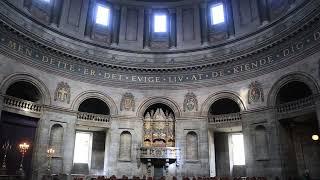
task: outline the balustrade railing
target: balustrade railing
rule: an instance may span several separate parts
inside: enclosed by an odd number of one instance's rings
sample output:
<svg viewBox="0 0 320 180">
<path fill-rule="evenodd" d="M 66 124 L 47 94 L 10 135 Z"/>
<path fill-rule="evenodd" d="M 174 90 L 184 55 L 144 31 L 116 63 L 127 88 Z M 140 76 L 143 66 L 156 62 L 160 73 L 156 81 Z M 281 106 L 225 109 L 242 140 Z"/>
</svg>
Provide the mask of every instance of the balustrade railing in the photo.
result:
<svg viewBox="0 0 320 180">
<path fill-rule="evenodd" d="M 110 122 L 110 115 L 106 115 L 98 114 L 83 112 L 78 112 L 77 117 L 78 120 L 92 121 L 103 122 Z"/>
<path fill-rule="evenodd" d="M 174 147 L 141 147 L 140 150 L 140 158 L 144 158 L 149 159 L 153 158 L 162 159 L 177 159 L 177 157 L 179 153 L 179 149 Z"/>
<path fill-rule="evenodd" d="M 280 113 L 285 113 L 295 111 L 306 108 L 307 107 L 313 106 L 315 103 L 315 96 L 310 96 L 308 97 L 294 101 L 278 105 L 276 108 L 277 112 Z"/>
<path fill-rule="evenodd" d="M 228 114 L 214 115 L 210 115 L 208 118 L 208 122 L 211 123 L 217 123 L 232 122 L 241 121 L 241 118 L 240 113 L 230 113 Z"/>
<path fill-rule="evenodd" d="M 12 108 L 16 108 L 16 109 L 25 111 L 38 113 L 41 112 L 41 108 L 42 106 L 31 101 L 29 101 L 6 95 L 5 97 L 4 95 L 4 106 L 6 106 Z"/>
</svg>

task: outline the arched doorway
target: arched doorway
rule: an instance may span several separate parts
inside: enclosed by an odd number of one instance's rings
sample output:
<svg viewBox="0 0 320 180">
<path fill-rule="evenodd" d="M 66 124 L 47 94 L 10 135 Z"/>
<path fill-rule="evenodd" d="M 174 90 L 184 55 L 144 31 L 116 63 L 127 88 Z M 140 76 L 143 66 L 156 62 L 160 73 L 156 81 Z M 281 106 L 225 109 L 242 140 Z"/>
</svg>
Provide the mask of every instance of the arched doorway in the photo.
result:
<svg viewBox="0 0 320 180">
<path fill-rule="evenodd" d="M 238 103 L 234 100 L 228 97 L 224 97 L 216 100 L 211 105 L 208 113 L 209 129 L 209 138 L 212 139 L 209 143 L 213 150 L 210 151 L 210 157 L 214 159 L 214 167 L 215 167 L 214 171 L 216 176 L 245 176 L 245 166 L 244 145 L 242 131 L 242 125 L 240 113 L 241 108 Z"/>
<path fill-rule="evenodd" d="M 320 144 L 312 140 L 312 135 L 318 132 L 318 123 L 315 111 L 312 107 L 313 99 L 312 89 L 302 81 L 291 81 L 286 83 L 281 87 L 276 95 L 276 104 L 280 125 L 279 137 L 281 144 L 282 166 L 286 177 L 299 177 L 306 173 L 309 173 L 312 179 L 320 178 L 320 173 L 318 170 L 320 167 Z"/>
<path fill-rule="evenodd" d="M 12 147 L 7 156 L 7 174 L 16 174 L 20 163 L 21 158 L 21 154 L 19 151 L 19 144 L 25 143 L 29 144 L 29 148 L 25 154 L 23 165 L 25 174 L 27 179 L 30 179 L 32 175 L 32 167 L 31 169 L 33 151 L 35 147 L 35 142 L 36 132 L 41 111 L 41 105 L 43 101 L 41 93 L 39 89 L 31 83 L 26 81 L 17 81 L 8 86 L 5 92 L 4 103 L 4 107 L 1 113 L 0 140 L 1 146 L 6 142 L 10 143 Z"/>
<path fill-rule="evenodd" d="M 73 162 L 73 166 L 72 173 L 77 174 L 95 174 L 103 172 L 104 168 L 105 150 L 106 136 L 107 128 L 99 125 L 103 125 L 101 124 L 95 125 L 98 123 L 107 123 L 106 119 L 110 119 L 110 109 L 108 105 L 102 100 L 97 98 L 91 97 L 86 99 L 81 102 L 78 108 L 78 117 L 77 121 L 75 141 Z M 84 125 L 80 122 L 85 122 Z"/>
</svg>

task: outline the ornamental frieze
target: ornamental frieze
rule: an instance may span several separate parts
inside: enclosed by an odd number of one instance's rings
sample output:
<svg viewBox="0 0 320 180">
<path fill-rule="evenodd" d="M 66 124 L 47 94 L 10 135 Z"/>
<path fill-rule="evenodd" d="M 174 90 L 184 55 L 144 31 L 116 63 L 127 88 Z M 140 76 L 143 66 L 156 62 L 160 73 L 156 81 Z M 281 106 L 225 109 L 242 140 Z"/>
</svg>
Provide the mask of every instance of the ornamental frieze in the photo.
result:
<svg viewBox="0 0 320 180">
<path fill-rule="evenodd" d="M 186 87 L 212 86 L 229 82 L 241 80 L 271 72 L 294 63 L 298 61 L 303 60 L 303 56 L 309 56 L 319 50 L 320 34 L 320 27 L 314 26 L 309 28 L 287 41 L 280 43 L 276 46 L 270 48 L 262 53 L 255 54 L 247 58 L 243 58 L 233 62 L 219 64 L 202 68 L 189 70 L 189 69 L 164 72 L 151 72 L 112 68 L 107 66 L 92 63 L 88 63 L 54 53 L 36 45 L 29 42 L 4 28 L 0 28 L 0 49 L 6 56 L 11 56 L 21 62 L 39 68 L 44 71 L 57 74 L 66 77 L 93 83 L 122 87 L 149 88 L 165 88 L 174 89 Z"/>
</svg>

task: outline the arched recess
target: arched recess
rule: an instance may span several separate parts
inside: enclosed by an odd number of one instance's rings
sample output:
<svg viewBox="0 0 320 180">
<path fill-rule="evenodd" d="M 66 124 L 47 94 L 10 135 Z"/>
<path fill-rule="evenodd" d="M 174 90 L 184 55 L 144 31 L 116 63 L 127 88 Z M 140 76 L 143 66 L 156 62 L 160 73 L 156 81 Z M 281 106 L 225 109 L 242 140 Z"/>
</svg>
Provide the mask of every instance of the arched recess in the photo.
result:
<svg viewBox="0 0 320 180">
<path fill-rule="evenodd" d="M 87 91 L 78 95 L 72 103 L 71 107 L 72 109 L 72 110 L 76 111 L 78 110 L 81 103 L 86 100 L 92 98 L 96 98 L 101 100 L 108 105 L 108 106 L 110 110 L 110 115 L 117 115 L 118 113 L 117 107 L 116 104 L 113 99 L 109 96 L 101 92 L 95 91 Z"/>
<path fill-rule="evenodd" d="M 186 145 L 187 143 L 186 152 L 186 159 L 189 160 L 198 160 L 198 137 L 197 133 L 193 132 L 195 131 L 191 131 L 187 133 L 186 138 Z"/>
<path fill-rule="evenodd" d="M 256 160 L 264 160 L 268 159 L 269 155 L 269 148 L 268 137 L 266 128 L 262 125 L 259 125 L 255 127 L 255 147 L 255 152 Z"/>
<path fill-rule="evenodd" d="M 120 134 L 120 138 L 119 153 L 119 160 L 124 161 L 131 161 L 131 154 L 132 140 L 132 136 L 130 132 L 128 131 L 124 131 Z"/>
<path fill-rule="evenodd" d="M 59 124 L 55 124 L 51 127 L 49 143 L 49 148 L 53 148 L 55 151 L 55 155 L 57 156 L 61 156 L 63 151 L 63 140 L 64 128 Z"/>
<path fill-rule="evenodd" d="M 34 75 L 25 73 L 15 73 L 17 74 L 12 74 L 8 76 L 2 81 L 1 86 L 1 90 L 0 88 L 1 94 L 5 94 L 7 90 L 10 86 L 11 85 L 17 82 L 26 82 L 31 84 L 37 88 L 39 90 L 41 98 L 40 104 L 50 105 L 51 103 L 51 99 L 50 92 L 46 86 L 41 80 L 37 79 Z"/>
<path fill-rule="evenodd" d="M 241 111 L 247 110 L 243 102 L 239 96 L 236 93 L 232 92 L 219 92 L 214 94 L 213 94 L 208 97 L 204 102 L 201 107 L 201 109 L 200 111 L 202 116 L 207 116 L 209 114 L 210 108 L 213 103 L 218 100 L 223 99 L 225 98 L 230 99 L 236 102 L 239 106 Z"/>
<path fill-rule="evenodd" d="M 301 72 L 294 72 L 296 73 L 291 73 L 283 76 L 273 85 L 268 95 L 267 104 L 269 106 L 275 106 L 277 101 L 277 95 L 281 88 L 290 82 L 297 81 L 304 83 L 309 87 L 312 92 L 312 94 L 318 94 L 319 92 L 319 88 L 315 80 L 309 75 L 305 73 Z"/>
<path fill-rule="evenodd" d="M 49 143 L 49 148 L 51 148 L 55 150 L 54 156 L 52 160 L 52 173 L 53 173 L 57 174 L 62 173 L 63 161 L 63 142 L 64 128 L 59 124 L 55 124 L 51 127 Z"/>
<path fill-rule="evenodd" d="M 178 104 L 176 102 L 169 98 L 165 97 L 153 97 L 145 100 L 141 103 L 137 110 L 137 116 L 143 118 L 145 113 L 148 108 L 154 104 L 161 103 L 159 104 L 164 104 L 171 108 L 174 113 L 175 118 L 179 118 L 181 115 L 181 111 Z"/>
</svg>

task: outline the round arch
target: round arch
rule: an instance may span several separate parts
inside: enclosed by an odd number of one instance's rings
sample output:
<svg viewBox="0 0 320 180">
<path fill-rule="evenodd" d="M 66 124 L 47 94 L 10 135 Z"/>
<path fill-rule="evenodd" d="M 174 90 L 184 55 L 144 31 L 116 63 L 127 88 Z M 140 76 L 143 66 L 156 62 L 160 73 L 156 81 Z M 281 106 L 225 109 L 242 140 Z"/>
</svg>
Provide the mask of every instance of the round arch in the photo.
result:
<svg viewBox="0 0 320 180">
<path fill-rule="evenodd" d="M 318 94 L 319 92 L 319 88 L 317 85 L 316 81 L 309 75 L 303 72 L 294 72 L 296 73 L 291 73 L 283 76 L 273 84 L 273 85 L 269 92 L 267 100 L 267 105 L 270 106 L 275 106 L 276 102 L 276 98 L 281 88 L 290 82 L 294 81 L 298 81 L 304 83 L 309 87 L 312 92 L 312 94 Z"/>
<path fill-rule="evenodd" d="M 211 106 L 215 101 L 226 98 L 234 101 L 239 105 L 240 109 L 240 111 L 242 111 L 246 110 L 246 108 L 243 102 L 240 97 L 236 93 L 232 92 L 228 92 L 224 91 L 225 92 L 219 92 L 211 95 L 206 99 L 202 105 L 200 110 L 201 114 L 201 116 L 207 116 L 209 112 Z"/>
<path fill-rule="evenodd" d="M 44 83 L 33 75 L 32 74 L 24 73 L 15 73 L 17 74 L 12 74 L 6 77 L 2 82 L 0 88 L 1 86 L 0 92 L 1 90 L 1 94 L 5 94 L 7 89 L 13 84 L 17 82 L 21 82 L 21 81 L 29 83 L 33 85 L 39 90 L 41 97 L 41 104 L 50 105 L 51 103 L 51 99 L 50 92 L 45 84 L 46 83 Z"/>
<path fill-rule="evenodd" d="M 137 110 L 137 116 L 142 118 L 145 112 L 150 106 L 154 104 L 161 103 L 166 105 L 171 108 L 174 113 L 174 115 L 176 118 L 181 116 L 181 111 L 178 104 L 174 101 L 171 99 L 167 97 L 152 97 L 143 101 L 140 105 Z"/>
<path fill-rule="evenodd" d="M 116 104 L 113 99 L 109 96 L 101 92 L 95 91 L 85 91 L 77 96 L 74 100 L 71 105 L 72 110 L 77 111 L 81 103 L 86 100 L 92 98 L 96 98 L 103 101 L 105 103 L 106 103 L 110 110 L 110 115 L 117 115 L 118 113 L 117 107 Z"/>
</svg>

